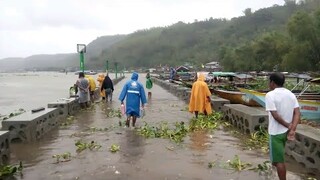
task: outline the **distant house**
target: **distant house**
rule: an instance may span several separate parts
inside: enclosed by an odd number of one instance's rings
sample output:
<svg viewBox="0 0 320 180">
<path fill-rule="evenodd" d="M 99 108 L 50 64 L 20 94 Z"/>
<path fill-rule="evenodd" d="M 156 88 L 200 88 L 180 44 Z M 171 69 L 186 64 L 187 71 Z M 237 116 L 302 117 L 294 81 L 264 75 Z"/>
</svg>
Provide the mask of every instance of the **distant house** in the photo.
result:
<svg viewBox="0 0 320 180">
<path fill-rule="evenodd" d="M 205 65 L 205 69 L 212 71 L 221 71 L 222 69 L 222 68 L 219 63 L 220 62 L 213 61 L 211 62 L 210 62 L 206 64 Z"/>
<path fill-rule="evenodd" d="M 180 67 L 176 68 L 176 71 L 179 72 L 189 72 L 190 71 L 189 68 L 188 68 L 184 66 L 178 66 Z"/>
<path fill-rule="evenodd" d="M 148 72 L 152 73 L 158 70 L 154 68 L 150 68 L 149 67 Z"/>
</svg>

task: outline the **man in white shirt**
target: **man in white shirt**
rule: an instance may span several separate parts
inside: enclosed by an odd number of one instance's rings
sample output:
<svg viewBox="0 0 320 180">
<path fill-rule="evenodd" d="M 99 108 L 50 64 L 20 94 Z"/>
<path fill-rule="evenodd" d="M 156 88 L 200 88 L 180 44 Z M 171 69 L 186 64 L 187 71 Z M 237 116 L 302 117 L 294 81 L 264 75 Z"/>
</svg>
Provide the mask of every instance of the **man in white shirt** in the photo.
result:
<svg viewBox="0 0 320 180">
<path fill-rule="evenodd" d="M 269 119 L 268 132 L 270 136 L 269 140 L 270 152 L 270 159 L 272 163 L 277 169 L 278 176 L 280 180 L 286 180 L 286 170 L 284 158 L 285 152 L 285 144 L 287 140 L 294 140 L 296 128 L 300 120 L 300 114 L 299 105 L 296 96 L 292 92 L 287 89 L 283 87 L 285 80 L 284 74 L 279 73 L 272 73 L 269 78 L 269 86 L 272 91 L 268 92 L 265 97 L 266 105 L 266 109 L 269 113 Z"/>
</svg>

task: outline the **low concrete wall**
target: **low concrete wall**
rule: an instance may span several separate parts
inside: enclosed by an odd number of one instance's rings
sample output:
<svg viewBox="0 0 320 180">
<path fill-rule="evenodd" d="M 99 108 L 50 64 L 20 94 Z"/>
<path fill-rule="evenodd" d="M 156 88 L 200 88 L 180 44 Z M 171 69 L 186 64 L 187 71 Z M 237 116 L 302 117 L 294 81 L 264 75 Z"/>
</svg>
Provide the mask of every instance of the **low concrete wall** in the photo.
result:
<svg viewBox="0 0 320 180">
<path fill-rule="evenodd" d="M 241 132 L 249 134 L 249 133 L 253 133 L 260 129 L 260 127 L 267 128 L 268 126 L 268 113 L 264 109 L 255 107 L 250 107 L 240 104 L 230 104 L 229 100 L 224 99 L 213 95 L 211 98 L 212 100 L 212 106 L 215 111 L 222 111 L 224 114 L 224 118 L 236 127 L 240 129 Z M 296 137 L 297 141 L 288 142 L 286 148 L 286 153 L 294 158 L 298 162 L 305 165 L 308 168 L 316 169 L 320 171 L 320 130 L 309 126 L 299 124 L 297 130 Z M 188 103 L 190 98 L 191 90 L 190 88 L 186 88 L 166 81 L 155 78 L 152 78 L 154 82 L 170 92 Z"/>
<path fill-rule="evenodd" d="M 299 124 L 296 131 L 296 140 L 294 141 L 288 141 L 286 148 L 286 153 L 291 156 L 298 162 L 308 168 L 320 170 L 320 130 L 306 125 L 300 124 Z"/>
<path fill-rule="evenodd" d="M 267 112 L 256 108 L 250 107 L 240 104 L 225 104 L 223 108 L 222 109 L 224 113 L 224 119 L 228 121 L 236 127 L 241 130 L 241 132 L 249 134 L 258 131 L 260 128 L 260 126 L 266 129 L 267 129 L 268 125 L 268 116 Z"/>
<path fill-rule="evenodd" d="M 153 78 L 153 80 L 154 82 L 170 92 L 171 93 L 178 97 L 187 103 L 189 103 L 190 98 L 191 94 L 191 89 L 183 86 L 172 83 L 168 82 L 170 81 L 165 81 L 157 78 Z M 224 104 L 229 104 L 230 102 L 231 101 L 212 95 L 211 99 L 211 103 L 213 110 L 217 111 L 221 111 Z"/>
<path fill-rule="evenodd" d="M 59 109 L 57 108 L 45 108 L 44 110 L 37 112 L 33 113 L 32 111 L 28 111 L 18 116 L 13 117 L 6 120 L 2 121 L 2 130 L 7 130 L 11 133 L 10 134 L 9 138 L 10 142 L 29 142 L 34 141 L 41 138 L 41 137 L 55 127 L 58 126 L 59 116 Z"/>
<path fill-rule="evenodd" d="M 212 95 L 211 98 L 211 104 L 214 111 L 218 112 L 222 112 L 223 110 L 224 105 L 226 104 L 230 104 L 230 101 L 226 99 L 224 99 L 214 95 Z"/>
<path fill-rule="evenodd" d="M 80 108 L 78 101 L 76 98 L 62 98 L 60 99 L 56 100 L 58 101 L 48 103 L 48 108 L 58 108 L 59 114 L 59 115 L 61 118 L 65 118 L 69 115 L 74 115 Z"/>
<path fill-rule="evenodd" d="M 9 135 L 9 131 L 0 131 L 0 142 L 1 146 L 0 153 L 0 165 L 6 164 L 9 160 L 10 156 L 10 148 Z"/>
</svg>

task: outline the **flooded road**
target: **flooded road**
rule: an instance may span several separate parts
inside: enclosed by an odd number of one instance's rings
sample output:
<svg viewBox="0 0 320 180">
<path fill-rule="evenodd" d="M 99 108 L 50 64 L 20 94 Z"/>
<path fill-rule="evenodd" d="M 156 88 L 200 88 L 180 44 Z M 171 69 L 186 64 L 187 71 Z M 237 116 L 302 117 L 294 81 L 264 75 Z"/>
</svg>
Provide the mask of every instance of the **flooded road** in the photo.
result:
<svg viewBox="0 0 320 180">
<path fill-rule="evenodd" d="M 35 180 L 46 179 L 50 180 L 65 179 L 90 179 L 94 180 L 105 179 L 140 179 L 144 180 L 157 179 L 187 179 L 194 180 L 207 179 L 228 180 L 232 179 L 243 180 L 267 179 L 253 171 L 246 171 L 236 172 L 223 167 L 227 160 L 233 159 L 235 155 L 239 155 L 240 160 L 254 165 L 261 164 L 268 159 L 268 155 L 256 151 L 242 150 L 239 139 L 222 130 L 217 130 L 211 133 L 195 132 L 186 137 L 184 142 L 178 145 L 166 139 L 146 139 L 138 135 L 135 130 L 117 126 L 120 118 L 107 116 L 112 109 L 119 109 L 120 103 L 117 99 L 122 87 L 130 75 L 125 79 L 118 83 L 115 87 L 114 98 L 113 102 L 106 103 L 104 102 L 96 103 L 93 108 L 81 111 L 76 115 L 74 120 L 70 125 L 57 128 L 38 142 L 26 144 L 11 144 L 11 162 L 16 163 L 20 161 L 24 162 L 23 178 L 17 177 L 17 179 Z M 152 99 L 150 99 L 146 108 L 146 116 L 142 119 L 138 119 L 137 126 L 142 126 L 144 121 L 152 125 L 165 121 L 171 124 L 182 121 L 187 123 L 193 116 L 185 110 L 188 105 L 157 85 L 156 84 L 152 91 Z M 288 158 L 289 164 L 288 180 L 306 179 L 307 170 Z M 70 80 L 58 78 L 59 89 L 66 85 L 65 95 L 51 91 L 52 83 L 46 86 L 48 90 L 47 95 L 53 93 L 50 98 L 54 96 L 64 97 L 68 96 L 68 88 L 75 80 L 74 74 Z M 78 139 L 87 142 L 93 141 L 103 147 L 94 151 L 87 149 L 77 154 L 75 143 Z M 70 161 L 57 163 L 53 155 L 66 153 L 70 152 L 72 157 Z M 108 151 L 112 144 L 120 145 L 120 151 L 115 153 Z M 42 96 L 36 101 L 47 103 L 56 99 L 47 99 L 48 96 Z M 9 99 L 15 103 L 22 95 L 17 96 L 10 94 Z M 214 161 L 218 164 L 212 168 L 208 168 L 208 163 Z M 145 84 L 145 75 L 140 75 L 139 81 Z M 36 94 L 44 91 L 42 87 L 34 90 Z M 94 128 L 108 128 L 108 131 L 99 131 Z M 53 83 L 54 76 L 44 81 Z M 1 100 L 7 96 L 2 94 Z M 5 106 L 1 103 L 1 108 Z M 124 116 L 121 121 L 125 120 Z M 277 179 L 273 177 L 269 179 Z"/>
</svg>

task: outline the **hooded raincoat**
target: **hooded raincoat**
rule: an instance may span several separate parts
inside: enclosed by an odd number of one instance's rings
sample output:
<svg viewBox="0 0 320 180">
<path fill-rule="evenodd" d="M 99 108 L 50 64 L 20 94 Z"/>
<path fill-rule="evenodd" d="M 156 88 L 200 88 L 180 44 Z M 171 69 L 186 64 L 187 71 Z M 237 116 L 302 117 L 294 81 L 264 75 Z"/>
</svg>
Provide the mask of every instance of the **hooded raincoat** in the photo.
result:
<svg viewBox="0 0 320 180">
<path fill-rule="evenodd" d="M 204 113 L 205 110 L 208 113 L 206 114 L 210 114 L 212 113 L 211 104 L 208 99 L 209 98 L 206 98 L 211 96 L 211 93 L 209 89 L 207 84 L 204 82 L 205 78 L 206 77 L 202 74 L 200 74 L 197 81 L 193 83 L 189 106 L 189 111 L 193 113 L 193 112 L 197 111 L 200 113 Z"/>
<path fill-rule="evenodd" d="M 99 74 L 98 78 L 97 79 L 98 83 L 99 81 L 99 87 L 102 87 L 102 83 L 103 83 L 105 76 L 104 74 Z M 105 91 L 100 91 L 100 93 L 101 97 L 105 97 Z"/>
<path fill-rule="evenodd" d="M 136 80 L 138 80 L 138 73 L 134 72 L 132 75 L 131 80 L 127 82 L 124 86 L 120 95 L 119 98 L 119 99 L 122 103 L 126 97 L 126 112 L 127 116 L 132 115 L 139 117 L 140 117 L 140 100 L 142 104 L 146 104 L 148 102 L 147 101 L 144 88 L 142 84 Z"/>
<path fill-rule="evenodd" d="M 95 91 L 96 87 L 96 84 L 94 79 L 92 79 L 94 78 L 88 75 L 85 75 L 85 78 L 88 79 L 89 83 L 90 89 L 91 92 Z"/>
</svg>

